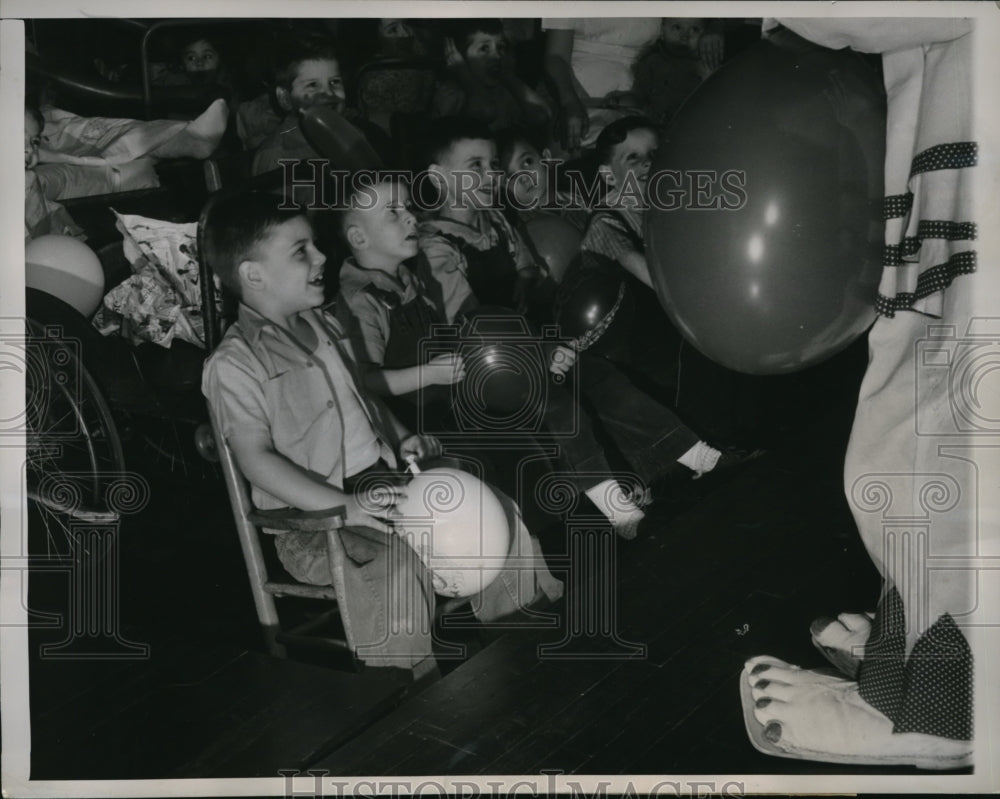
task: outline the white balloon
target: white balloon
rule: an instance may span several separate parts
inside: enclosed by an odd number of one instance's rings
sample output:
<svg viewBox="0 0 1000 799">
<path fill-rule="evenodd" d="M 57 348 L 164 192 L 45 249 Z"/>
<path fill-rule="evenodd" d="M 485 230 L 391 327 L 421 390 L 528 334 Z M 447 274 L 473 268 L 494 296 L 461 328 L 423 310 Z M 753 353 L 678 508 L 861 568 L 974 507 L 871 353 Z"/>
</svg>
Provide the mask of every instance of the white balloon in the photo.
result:
<svg viewBox="0 0 1000 799">
<path fill-rule="evenodd" d="M 504 567 L 510 546 L 510 533 L 502 505 L 492 490 L 475 476 L 453 468 L 432 468 L 417 474 L 406 487 L 407 497 L 395 507 L 400 518 L 394 520 L 397 532 L 417 553 L 433 574 L 436 593 L 449 597 L 466 597 L 476 594 L 491 584 Z"/>
<path fill-rule="evenodd" d="M 70 236 L 51 234 L 38 237 L 25 246 L 26 266 L 25 270 L 26 286 L 50 294 L 67 303 L 89 319 L 104 300 L 104 272 L 98 257 L 86 244 Z"/>
</svg>

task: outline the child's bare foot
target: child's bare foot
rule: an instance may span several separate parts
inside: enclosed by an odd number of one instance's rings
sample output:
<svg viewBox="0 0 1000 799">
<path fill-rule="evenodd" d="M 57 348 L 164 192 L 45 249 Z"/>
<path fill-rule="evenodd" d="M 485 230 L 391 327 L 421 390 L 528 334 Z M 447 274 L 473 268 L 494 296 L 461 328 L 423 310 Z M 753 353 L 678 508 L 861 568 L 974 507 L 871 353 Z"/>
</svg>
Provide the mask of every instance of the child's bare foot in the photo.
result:
<svg viewBox="0 0 1000 799">
<path fill-rule="evenodd" d="M 864 656 L 864 647 L 870 634 L 873 614 L 842 613 L 835 619 L 824 617 L 816 619 L 810 627 L 813 644 L 830 663 L 846 676 L 856 679 Z"/>
<path fill-rule="evenodd" d="M 225 100 L 220 98 L 216 100 L 200 115 L 189 123 L 172 138 L 152 151 L 151 155 L 162 158 L 177 157 L 185 157 L 203 159 L 210 157 L 218 146 L 225 132 L 228 121 L 228 106 Z"/>
<path fill-rule="evenodd" d="M 766 753 L 784 757 L 840 763 L 880 765 L 911 765 L 928 769 L 951 769 L 970 765 L 972 756 L 972 743 L 917 733 L 894 733 L 892 721 L 860 698 L 857 682 L 817 671 L 804 670 L 773 657 L 761 656 L 746 661 L 741 688 L 746 726 L 755 747 Z"/>
</svg>

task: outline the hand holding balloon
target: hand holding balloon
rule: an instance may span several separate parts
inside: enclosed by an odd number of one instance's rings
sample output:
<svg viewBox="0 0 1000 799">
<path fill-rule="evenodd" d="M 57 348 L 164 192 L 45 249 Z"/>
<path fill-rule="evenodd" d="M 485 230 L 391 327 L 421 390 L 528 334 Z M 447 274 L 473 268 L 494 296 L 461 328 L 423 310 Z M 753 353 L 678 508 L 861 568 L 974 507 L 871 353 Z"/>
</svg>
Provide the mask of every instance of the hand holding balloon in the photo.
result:
<svg viewBox="0 0 1000 799">
<path fill-rule="evenodd" d="M 421 369 L 421 382 L 423 386 L 436 385 L 451 385 L 462 381 L 465 377 L 465 368 L 462 356 L 457 353 L 446 353 L 430 359 Z"/>
<path fill-rule="evenodd" d="M 403 440 L 400 445 L 400 455 L 405 461 L 408 456 L 414 456 L 417 461 L 420 461 L 439 456 L 443 450 L 440 442 L 435 436 L 414 434 L 408 437 Z"/>
<path fill-rule="evenodd" d="M 577 358 L 577 353 L 575 349 L 562 345 L 557 345 L 552 352 L 549 364 L 549 372 L 558 377 L 562 377 L 575 365 Z"/>
<path fill-rule="evenodd" d="M 348 495 L 344 502 L 346 526 L 368 527 L 384 533 L 391 533 L 394 529 L 391 517 L 395 515 L 396 505 L 408 499 L 404 487 L 390 485 L 380 482 L 378 484 L 355 495 Z"/>
</svg>

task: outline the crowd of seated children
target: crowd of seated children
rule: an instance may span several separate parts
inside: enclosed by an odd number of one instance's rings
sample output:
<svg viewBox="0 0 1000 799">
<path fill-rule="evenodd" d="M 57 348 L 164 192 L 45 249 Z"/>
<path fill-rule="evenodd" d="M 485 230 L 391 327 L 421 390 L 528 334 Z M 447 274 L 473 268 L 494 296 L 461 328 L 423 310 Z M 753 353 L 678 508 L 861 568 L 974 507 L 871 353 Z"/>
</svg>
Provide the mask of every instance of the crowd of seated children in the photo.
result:
<svg viewBox="0 0 1000 799">
<path fill-rule="evenodd" d="M 280 209 L 281 198 L 251 191 L 224 199 L 214 207 L 205 229 L 206 256 L 225 286 L 239 298 L 238 318 L 204 366 L 203 389 L 221 431 L 253 489 L 253 502 L 262 509 L 288 506 L 315 511 L 343 505 L 347 524 L 339 532 L 348 557 L 343 604 L 355 627 L 359 659 L 372 666 L 400 666 L 420 670 L 432 667 L 433 586 L 430 575 L 407 545 L 393 533 L 391 513 L 406 489 L 386 489 L 374 495 L 356 496 L 354 489 L 365 475 L 390 470 L 410 455 L 420 461 L 441 454 L 440 442 L 432 436 L 410 433 L 358 378 L 352 346 L 335 318 L 322 309 L 325 257 L 315 246 L 311 225 L 304 213 Z M 562 595 L 562 584 L 549 573 L 536 541 L 530 538 L 515 504 L 499 491 L 511 532 L 511 556 L 519 558 L 518 568 L 508 568 L 472 601 L 472 610 L 482 622 L 500 618 L 545 598 L 553 601 Z M 275 538 L 281 563 L 296 580 L 327 585 L 331 577 L 324 534 L 291 532 Z"/>
<path fill-rule="evenodd" d="M 473 120 L 455 118 L 438 122 L 426 144 L 424 160 L 428 172 L 436 180 L 444 198 L 438 211 L 428 214 L 418 226 L 420 255 L 416 268 L 439 314 L 448 322 L 479 306 L 500 307 L 522 310 L 529 307 L 531 296 L 543 283 L 544 276 L 521 235 L 494 206 L 493 170 L 497 167 L 496 146 L 487 130 Z M 653 481 L 679 462 L 699 475 L 745 458 L 748 453 L 722 452 L 703 441 L 666 407 L 632 385 L 625 375 L 603 358 L 588 358 L 585 351 L 579 367 L 582 392 L 606 432 L 642 480 Z M 481 180 L 473 191 L 462 191 L 470 174 Z"/>
<path fill-rule="evenodd" d="M 391 535 L 391 495 L 375 519 L 352 492 L 360 477 L 374 470 L 396 468 L 399 456 L 430 457 L 441 451 L 432 430 L 456 431 L 454 406 L 443 399 L 466 375 L 462 358 L 453 352 L 426 359 L 420 346 L 437 324 L 459 322 L 483 310 L 527 314 L 535 325 L 552 321 L 553 279 L 524 237 L 523 218 L 503 207 L 497 146 L 491 125 L 512 122 L 531 124 L 504 59 L 504 34 L 488 20 L 452 27 L 452 75 L 439 90 L 440 111 L 463 110 L 466 116 L 441 116 L 430 125 L 417 165 L 439 201 L 417 218 L 408 205 L 406 181 L 383 179 L 365 192 L 368 203 L 348 203 L 335 215 L 336 229 L 350 251 L 335 279 L 315 245 L 312 225 L 304 215 L 276 209 L 277 198 L 243 193 L 215 208 L 207 228 L 206 257 L 239 300 L 239 319 L 206 365 L 203 389 L 260 508 L 288 505 L 309 510 L 345 504 L 349 520 L 343 536 L 358 586 L 375 572 L 416 585 L 407 610 L 387 607 L 393 592 L 353 599 L 374 642 L 393 613 L 432 614 L 433 595 L 419 564 Z M 563 469 L 625 539 L 636 535 L 646 494 L 631 493 L 615 475 L 628 468 L 647 486 L 668 474 L 721 472 L 755 454 L 713 447 L 685 424 L 662 400 L 639 388 L 619 366 L 578 343 L 549 346 L 544 352 L 554 390 L 547 392 L 544 426 L 561 444 L 556 464 L 539 458 L 540 469 Z M 504 131 L 504 167 L 538 175 L 537 187 L 513 180 L 506 187 L 526 200 L 523 214 L 530 217 L 533 202 L 573 205 L 574 221 L 584 231 L 581 270 L 596 256 L 653 295 L 641 239 L 644 188 L 659 133 L 649 119 L 628 117 L 600 132 L 595 153 L 599 208 L 552 186 L 543 157 L 565 149 L 540 127 Z M 286 36 L 272 54 L 274 97 L 284 116 L 255 151 L 253 172 L 275 170 L 282 160 L 319 157 L 300 129 L 300 112 L 318 104 L 344 113 L 348 95 L 332 40 L 312 33 Z M 292 576 L 305 582 L 329 582 L 324 542 L 318 536 L 287 534 L 276 538 L 279 556 Z M 541 596 L 558 597 L 562 588 L 539 562 L 527 592 L 502 579 L 481 604 L 486 621 L 523 607 Z M 508 493 L 518 496 L 518 480 L 495 462 L 483 464 L 503 493 L 518 554 L 539 552 Z M 370 649 L 372 662 L 385 665 L 406 648 L 413 664 L 429 657 L 429 639 L 388 641 Z M 340 283 L 334 312 L 323 310 L 326 281 Z M 564 386 L 570 379 L 580 384 L 581 406 Z M 430 418 L 441 426 L 410 431 L 414 422 Z M 389 149 L 383 166 L 404 166 Z M 561 430 L 567 419 L 577 423 L 572 432 Z M 459 430 L 475 441 L 476 430 Z M 451 93 L 454 109 L 442 103 Z"/>
<path fill-rule="evenodd" d="M 427 295 L 425 270 L 409 268 L 424 261 L 419 251 L 416 219 L 410 210 L 406 186 L 386 180 L 374 187 L 375 202 L 347 204 L 340 217 L 341 234 L 352 252 L 341 267 L 337 313 L 351 332 L 356 349 L 367 369 L 366 384 L 373 392 L 388 398 L 409 398 L 422 406 L 416 417 L 434 429 L 461 433 L 474 441 L 478 432 L 454 420 L 448 396 L 428 389 L 461 381 L 465 375 L 461 356 L 452 352 L 424 360 L 424 345 L 433 337 L 435 326 L 444 324 L 444 313 Z M 560 379 L 538 394 L 547 398 L 542 419 L 560 443 L 560 465 L 574 487 L 589 498 L 623 537 L 633 538 L 644 513 L 613 476 L 611 469 L 593 434 L 588 418 L 574 404 L 573 396 L 561 379 L 575 362 L 575 351 L 559 344 L 545 349 L 549 373 Z M 536 472 L 546 473 L 544 451 L 519 437 L 516 446 L 506 441 L 505 452 L 493 452 L 493 473 L 502 487 L 516 491 L 518 477 L 530 488 L 537 485 Z M 531 479 L 518 474 L 518 465 L 534 467 Z M 530 492 L 521 498 L 523 504 L 534 505 L 534 496 Z M 541 517 L 540 508 L 530 507 L 532 519 Z"/>
<path fill-rule="evenodd" d="M 552 137 L 553 123 L 564 123 L 570 110 L 560 81 L 553 78 L 551 53 L 543 70 L 531 54 L 542 52 L 542 41 L 568 32 L 577 46 L 572 59 L 575 69 L 590 39 L 608 35 L 617 42 L 637 21 L 603 20 L 600 35 L 592 29 L 596 21 L 562 31 L 553 20 L 542 33 L 537 20 L 378 20 L 377 45 L 358 52 L 359 32 L 369 27 L 366 20 L 320 20 L 284 23 L 235 39 L 224 56 L 227 31 L 224 23 L 172 28 L 169 41 L 177 46 L 176 64 L 152 64 L 152 83 L 214 87 L 216 96 L 227 100 L 230 108 L 222 110 L 226 151 L 241 146 L 255 175 L 274 168 L 279 159 L 316 156 L 297 125 L 299 111 L 318 102 L 345 114 L 386 164 L 401 165 L 405 134 L 390 128 L 386 119 L 370 120 L 348 106 L 345 82 L 366 62 L 389 56 L 434 60 L 441 65 L 441 78 L 427 113 L 433 116 L 470 115 L 486 122 L 493 132 L 513 126 L 526 127 L 541 148 L 558 154 L 572 149 L 574 143 Z M 78 158 L 105 158 L 105 154 L 92 147 L 83 153 L 83 143 L 92 144 L 94 125 L 114 126 L 76 117 L 39 103 L 46 122 L 40 163 L 47 164 L 54 152 L 59 163 L 77 164 Z M 125 159 L 113 155 L 114 169 L 102 179 L 59 178 L 55 190 L 43 181 L 48 200 L 157 186 L 155 172 L 126 166 L 124 161 L 141 160 L 143 153 L 132 153 Z M 650 63 L 635 74 L 635 86 L 621 86 L 646 103 L 645 112 L 659 119 L 662 103 L 655 86 L 661 73 L 674 68 L 661 62 L 674 41 L 683 49 L 683 33 L 671 33 L 683 20 L 641 20 L 643 31 L 654 25 L 662 42 L 644 56 Z M 206 138 L 212 146 L 168 147 L 156 156 L 206 158 L 219 144 L 219 135 L 213 130 Z M 249 77 L 256 61 L 267 61 L 270 72 L 268 91 L 242 103 L 236 93 L 251 94 L 259 83 Z M 706 33 L 699 44 L 700 61 L 713 65 L 704 43 L 720 37 Z M 165 109 L 166 118 L 190 118 L 189 108 Z M 205 128 L 204 116 L 220 117 L 220 109 L 214 107 L 193 122 Z M 351 56 L 347 65 L 338 56 L 338 46 Z M 696 35 L 689 24 L 687 43 L 692 47 Z M 514 51 L 532 63 L 515 63 Z M 510 36 L 514 35 L 520 50 L 511 49 Z"/>
</svg>

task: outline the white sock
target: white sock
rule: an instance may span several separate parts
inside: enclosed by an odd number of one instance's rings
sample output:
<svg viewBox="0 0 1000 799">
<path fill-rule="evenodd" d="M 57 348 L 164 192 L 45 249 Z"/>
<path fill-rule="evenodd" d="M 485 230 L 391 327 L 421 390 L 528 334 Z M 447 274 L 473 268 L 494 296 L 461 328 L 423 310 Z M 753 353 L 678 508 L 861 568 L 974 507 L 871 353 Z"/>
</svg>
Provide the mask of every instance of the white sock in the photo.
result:
<svg viewBox="0 0 1000 799">
<path fill-rule="evenodd" d="M 694 478 L 696 479 L 716 467 L 722 452 L 699 440 L 694 446 L 677 459 L 678 462 L 695 472 Z"/>
<path fill-rule="evenodd" d="M 584 491 L 586 495 L 593 503 L 611 522 L 617 534 L 624 538 L 631 539 L 636 536 L 639 524 L 645 516 L 644 512 L 640 509 L 617 481 L 613 479 L 608 479 Z"/>
</svg>

